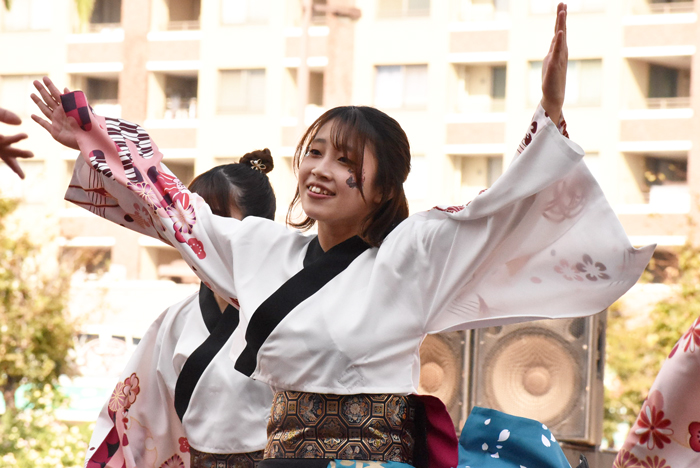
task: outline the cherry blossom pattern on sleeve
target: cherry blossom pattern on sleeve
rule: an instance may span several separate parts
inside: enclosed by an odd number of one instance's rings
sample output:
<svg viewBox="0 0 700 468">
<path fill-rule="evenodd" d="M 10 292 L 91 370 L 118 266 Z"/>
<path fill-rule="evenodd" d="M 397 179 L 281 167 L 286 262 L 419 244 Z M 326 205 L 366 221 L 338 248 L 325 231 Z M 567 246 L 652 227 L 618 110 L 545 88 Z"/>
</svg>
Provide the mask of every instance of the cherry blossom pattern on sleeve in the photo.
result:
<svg viewBox="0 0 700 468">
<path fill-rule="evenodd" d="M 700 345 L 700 317 L 693 322 L 690 328 L 686 331 L 675 345 L 668 358 L 672 358 L 676 353 L 679 348 L 682 348 L 685 353 L 689 352 L 693 354 Z"/>
<path fill-rule="evenodd" d="M 140 392 L 139 379 L 135 373 L 133 373 L 123 381 L 118 382 L 110 397 L 107 408 L 108 414 L 114 425 L 109 433 L 103 442 L 88 459 L 86 463 L 86 468 L 102 468 L 108 466 L 112 466 L 108 464 L 117 454 L 122 455 L 121 448 L 129 445 L 129 439 L 126 432 L 131 423 L 129 415 L 129 409 L 136 401 L 137 397 Z"/>
</svg>

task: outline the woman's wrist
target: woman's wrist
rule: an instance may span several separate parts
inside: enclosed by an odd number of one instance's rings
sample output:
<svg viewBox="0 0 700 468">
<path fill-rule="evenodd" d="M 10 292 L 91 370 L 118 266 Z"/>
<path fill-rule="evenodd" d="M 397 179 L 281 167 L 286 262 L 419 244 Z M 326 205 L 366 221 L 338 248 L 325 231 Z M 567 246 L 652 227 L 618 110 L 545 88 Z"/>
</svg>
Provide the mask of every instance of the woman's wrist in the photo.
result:
<svg viewBox="0 0 700 468">
<path fill-rule="evenodd" d="M 541 101 L 541 105 L 545 111 L 546 115 L 551 119 L 554 124 L 558 126 L 561 119 L 562 109 L 562 105 L 559 103 L 554 103 L 548 102 L 544 97 Z"/>
</svg>

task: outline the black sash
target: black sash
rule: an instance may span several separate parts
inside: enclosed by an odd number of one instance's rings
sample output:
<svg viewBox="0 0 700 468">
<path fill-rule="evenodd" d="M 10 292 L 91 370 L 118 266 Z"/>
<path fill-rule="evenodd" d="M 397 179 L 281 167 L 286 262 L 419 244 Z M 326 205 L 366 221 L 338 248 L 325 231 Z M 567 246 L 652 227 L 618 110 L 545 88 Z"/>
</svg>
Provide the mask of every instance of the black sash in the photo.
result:
<svg viewBox="0 0 700 468">
<path fill-rule="evenodd" d="M 317 292 L 337 275 L 343 271 L 361 254 L 371 246 L 356 235 L 333 247 L 323 254 L 319 255 L 320 246 L 316 237 L 309 246 L 307 250 L 307 258 L 318 257 L 308 262 L 305 258 L 304 268 L 286 282 L 257 308 L 251 319 L 246 332 L 246 347 L 235 362 L 235 369 L 250 377 L 257 366 L 257 354 L 262 345 L 279 323 L 295 308 L 302 302 Z"/>
<path fill-rule="evenodd" d="M 213 292 L 202 283 L 200 287 L 199 298 L 199 303 L 203 319 L 210 335 L 187 359 L 178 377 L 175 388 L 174 404 L 178 417 L 182 420 L 190 402 L 194 390 L 199 380 L 208 366 L 227 341 L 239 323 L 239 312 L 235 307 L 228 305 L 222 314 L 217 303 Z"/>
</svg>

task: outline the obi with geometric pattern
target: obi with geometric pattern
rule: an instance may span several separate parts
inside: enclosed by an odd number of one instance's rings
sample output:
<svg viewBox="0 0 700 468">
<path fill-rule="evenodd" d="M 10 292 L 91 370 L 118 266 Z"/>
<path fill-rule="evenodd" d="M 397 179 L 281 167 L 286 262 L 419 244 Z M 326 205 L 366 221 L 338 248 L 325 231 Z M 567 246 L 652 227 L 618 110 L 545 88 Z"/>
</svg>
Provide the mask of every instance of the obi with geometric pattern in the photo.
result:
<svg viewBox="0 0 700 468">
<path fill-rule="evenodd" d="M 388 394 L 337 395 L 287 391 L 275 393 L 268 428 L 268 441 L 265 451 L 265 459 L 294 458 L 317 458 L 349 460 L 391 461 L 412 464 L 416 440 L 416 416 L 418 403 L 414 397 Z"/>
<path fill-rule="evenodd" d="M 263 458 L 263 450 L 248 453 L 228 454 L 218 454 L 202 452 L 190 447 L 190 468 L 255 468 Z"/>
</svg>

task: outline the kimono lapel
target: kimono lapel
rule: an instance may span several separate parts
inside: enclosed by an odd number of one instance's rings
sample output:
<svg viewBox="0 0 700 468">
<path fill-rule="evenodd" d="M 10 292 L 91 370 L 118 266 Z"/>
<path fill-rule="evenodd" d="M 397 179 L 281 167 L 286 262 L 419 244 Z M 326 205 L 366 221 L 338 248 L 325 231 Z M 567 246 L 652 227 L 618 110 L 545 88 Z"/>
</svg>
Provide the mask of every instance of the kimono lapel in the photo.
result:
<svg viewBox="0 0 700 468">
<path fill-rule="evenodd" d="M 250 321 L 245 335 L 246 347 L 235 362 L 235 369 L 250 377 L 257 366 L 257 355 L 260 348 L 279 323 L 294 309 L 302 302 L 317 292 L 325 285 L 344 270 L 361 254 L 370 246 L 359 237 L 355 236 L 335 246 L 323 254 L 316 237 L 309 245 L 304 263 L 304 268 L 286 282 L 257 308 Z"/>
<path fill-rule="evenodd" d="M 194 390 L 205 370 L 227 341 L 239 323 L 239 311 L 229 304 L 222 314 L 212 291 L 203 284 L 200 286 L 199 301 L 203 319 L 210 333 L 209 337 L 192 353 L 186 361 L 178 377 L 175 388 L 174 404 L 178 417 L 182 420 L 187 409 Z"/>
<path fill-rule="evenodd" d="M 201 283 L 199 293 L 199 304 L 203 320 L 210 334 L 211 334 L 222 317 L 223 315 L 217 303 L 213 292 L 203 283 Z"/>
</svg>

